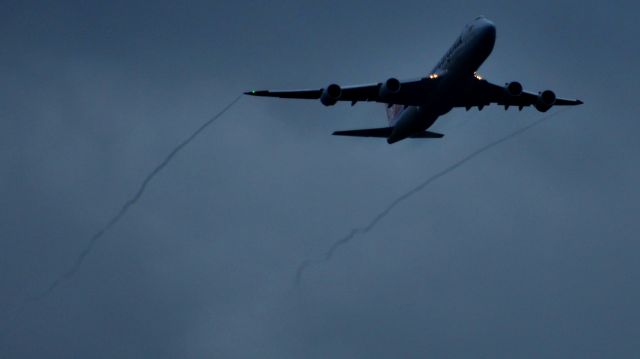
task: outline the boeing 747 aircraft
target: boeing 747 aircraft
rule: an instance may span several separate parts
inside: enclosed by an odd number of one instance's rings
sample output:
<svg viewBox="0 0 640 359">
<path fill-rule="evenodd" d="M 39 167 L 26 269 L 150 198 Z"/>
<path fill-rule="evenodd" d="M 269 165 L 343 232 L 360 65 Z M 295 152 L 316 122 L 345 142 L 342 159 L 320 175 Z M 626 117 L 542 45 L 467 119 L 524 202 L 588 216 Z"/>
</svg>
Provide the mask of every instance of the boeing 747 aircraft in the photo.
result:
<svg viewBox="0 0 640 359">
<path fill-rule="evenodd" d="M 371 101 L 387 104 L 388 127 L 342 131 L 335 131 L 333 135 L 365 137 L 384 137 L 390 145 L 406 138 L 440 138 L 444 135 L 426 130 L 440 117 L 456 107 L 472 108 L 477 106 L 479 110 L 493 103 L 503 106 L 507 109 L 511 106 L 518 107 L 520 111 L 525 106 L 534 106 L 538 111 L 545 112 L 555 105 L 560 106 L 581 105 L 583 101 L 557 98 L 553 91 L 547 90 L 537 93 L 525 91 L 519 82 L 511 82 L 503 86 L 492 84 L 477 74 L 477 70 L 492 52 L 495 43 L 496 33 L 495 25 L 485 17 L 480 16 L 466 26 L 462 33 L 431 72 L 425 77 L 406 81 L 390 78 L 382 83 L 343 87 L 333 83 L 321 89 L 281 91 L 249 91 L 246 95 L 300 99 L 318 99 L 326 106 L 333 106 L 339 101 L 347 101 L 354 105 L 360 101 Z"/>
</svg>

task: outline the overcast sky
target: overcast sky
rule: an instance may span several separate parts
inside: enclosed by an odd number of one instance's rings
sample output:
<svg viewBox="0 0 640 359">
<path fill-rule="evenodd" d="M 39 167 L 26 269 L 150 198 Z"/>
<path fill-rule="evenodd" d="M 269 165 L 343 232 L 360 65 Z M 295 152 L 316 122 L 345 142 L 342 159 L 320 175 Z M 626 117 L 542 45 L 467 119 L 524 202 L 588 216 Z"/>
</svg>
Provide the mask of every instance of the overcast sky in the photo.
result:
<svg viewBox="0 0 640 359">
<path fill-rule="evenodd" d="M 640 53 L 636 2 L 514 1 L 254 1 L 4 1 L 0 11 L 0 358 L 426 358 L 632 358 L 640 351 L 640 252 L 638 210 L 640 191 L 638 98 Z M 321 257 L 334 241 L 365 225 L 401 195 L 466 155 L 545 116 L 530 108 L 520 112 L 490 106 L 481 112 L 454 110 L 440 119 L 433 128 L 447 135 L 441 140 L 408 140 L 389 146 L 384 140 L 330 137 L 333 130 L 384 126 L 384 107 L 377 104 L 339 105 L 327 108 L 315 102 L 244 98 L 182 152 L 150 183 L 143 197 L 98 242 L 77 272 L 41 300 L 25 303 L 67 272 L 89 241 L 137 191 L 143 179 L 179 143 L 245 89 L 318 88 L 332 82 L 345 85 L 421 76 L 432 68 L 469 21 L 482 13 L 497 25 L 497 45 L 479 73 L 497 84 L 518 79 L 529 91 L 553 89 L 558 96 L 583 99 L 585 105 L 563 112 L 525 133 L 486 152 L 401 203 L 371 231 L 341 247 L 329 262 L 309 267 L 298 290 L 292 287 L 296 269 L 303 260 Z"/>
</svg>

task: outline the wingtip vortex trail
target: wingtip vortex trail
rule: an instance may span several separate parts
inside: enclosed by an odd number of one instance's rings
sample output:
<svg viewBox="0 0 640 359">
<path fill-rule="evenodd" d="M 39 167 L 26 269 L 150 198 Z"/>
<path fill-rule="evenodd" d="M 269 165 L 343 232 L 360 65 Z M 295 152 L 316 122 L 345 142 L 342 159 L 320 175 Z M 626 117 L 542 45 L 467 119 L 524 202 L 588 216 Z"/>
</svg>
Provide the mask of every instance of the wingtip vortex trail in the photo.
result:
<svg viewBox="0 0 640 359">
<path fill-rule="evenodd" d="M 31 303 L 39 301 L 45 298 L 55 291 L 62 283 L 71 279 L 78 272 L 86 258 L 93 250 L 98 241 L 114 226 L 125 216 L 129 209 L 138 202 L 146 190 L 148 186 L 153 180 L 171 161 L 180 151 L 188 145 L 201 133 L 211 125 L 236 104 L 244 95 L 240 94 L 215 115 L 209 119 L 171 150 L 167 156 L 147 174 L 142 182 L 133 196 L 126 201 L 115 215 L 109 219 L 106 224 L 89 238 L 88 242 L 76 258 L 71 266 L 63 273 L 53 280 L 47 288 L 41 292 L 35 295 L 26 298 L 12 310 L 8 311 L 7 317 L 15 317 Z M 0 341 L 10 334 L 10 330 L 6 330 L 0 337 Z M 12 321 L 16 318 L 6 318 Z"/>
<path fill-rule="evenodd" d="M 294 282 L 294 289 L 298 289 L 301 285 L 304 274 L 312 265 L 328 262 L 339 248 L 345 245 L 358 235 L 362 235 L 367 233 L 373 229 L 378 223 L 391 213 L 394 208 L 401 203 L 421 191 L 433 182 L 442 177 L 455 170 L 469 161 L 494 147 L 522 134 L 570 108 L 569 106 L 543 117 L 527 125 L 485 145 L 428 178 L 419 184 L 395 199 L 380 212 L 365 226 L 352 229 L 348 234 L 335 241 L 323 255 L 316 259 L 304 259 L 298 266 L 295 273 Z"/>
</svg>

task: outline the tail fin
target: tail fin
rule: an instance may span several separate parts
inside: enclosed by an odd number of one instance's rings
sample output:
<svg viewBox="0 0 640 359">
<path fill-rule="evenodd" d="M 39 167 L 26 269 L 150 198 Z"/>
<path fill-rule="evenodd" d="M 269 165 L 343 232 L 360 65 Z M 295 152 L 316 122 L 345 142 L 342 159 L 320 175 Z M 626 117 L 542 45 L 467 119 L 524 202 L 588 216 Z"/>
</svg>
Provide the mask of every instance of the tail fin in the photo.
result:
<svg viewBox="0 0 640 359">
<path fill-rule="evenodd" d="M 395 104 L 391 106 L 386 108 L 386 110 L 388 121 L 389 126 L 391 127 L 395 126 L 396 123 L 404 109 L 404 105 L 401 105 Z"/>
</svg>

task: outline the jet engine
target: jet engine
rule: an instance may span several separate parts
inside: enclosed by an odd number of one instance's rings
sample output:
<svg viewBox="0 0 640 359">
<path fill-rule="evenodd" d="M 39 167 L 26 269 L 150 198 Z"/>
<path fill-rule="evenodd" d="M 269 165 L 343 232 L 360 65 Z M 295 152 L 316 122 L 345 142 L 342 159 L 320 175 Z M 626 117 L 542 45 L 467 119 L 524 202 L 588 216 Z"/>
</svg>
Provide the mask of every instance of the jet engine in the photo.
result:
<svg viewBox="0 0 640 359">
<path fill-rule="evenodd" d="M 401 85 L 400 81 L 395 78 L 390 78 L 384 82 L 380 88 L 379 92 L 379 96 L 383 98 L 391 96 L 396 94 L 400 91 Z"/>
<path fill-rule="evenodd" d="M 522 85 L 518 82 L 514 81 L 506 84 L 505 88 L 507 92 L 510 96 L 512 96 L 516 97 L 521 95 L 523 91 L 523 89 Z"/>
<path fill-rule="evenodd" d="M 535 106 L 537 110 L 541 112 L 545 112 L 549 110 L 554 104 L 556 100 L 556 96 L 554 92 L 550 90 L 546 90 L 540 93 L 539 93 Z"/>
<path fill-rule="evenodd" d="M 336 84 L 331 84 L 323 89 L 320 99 L 321 103 L 326 106 L 331 106 L 336 104 L 342 93 L 341 87 Z"/>
</svg>

